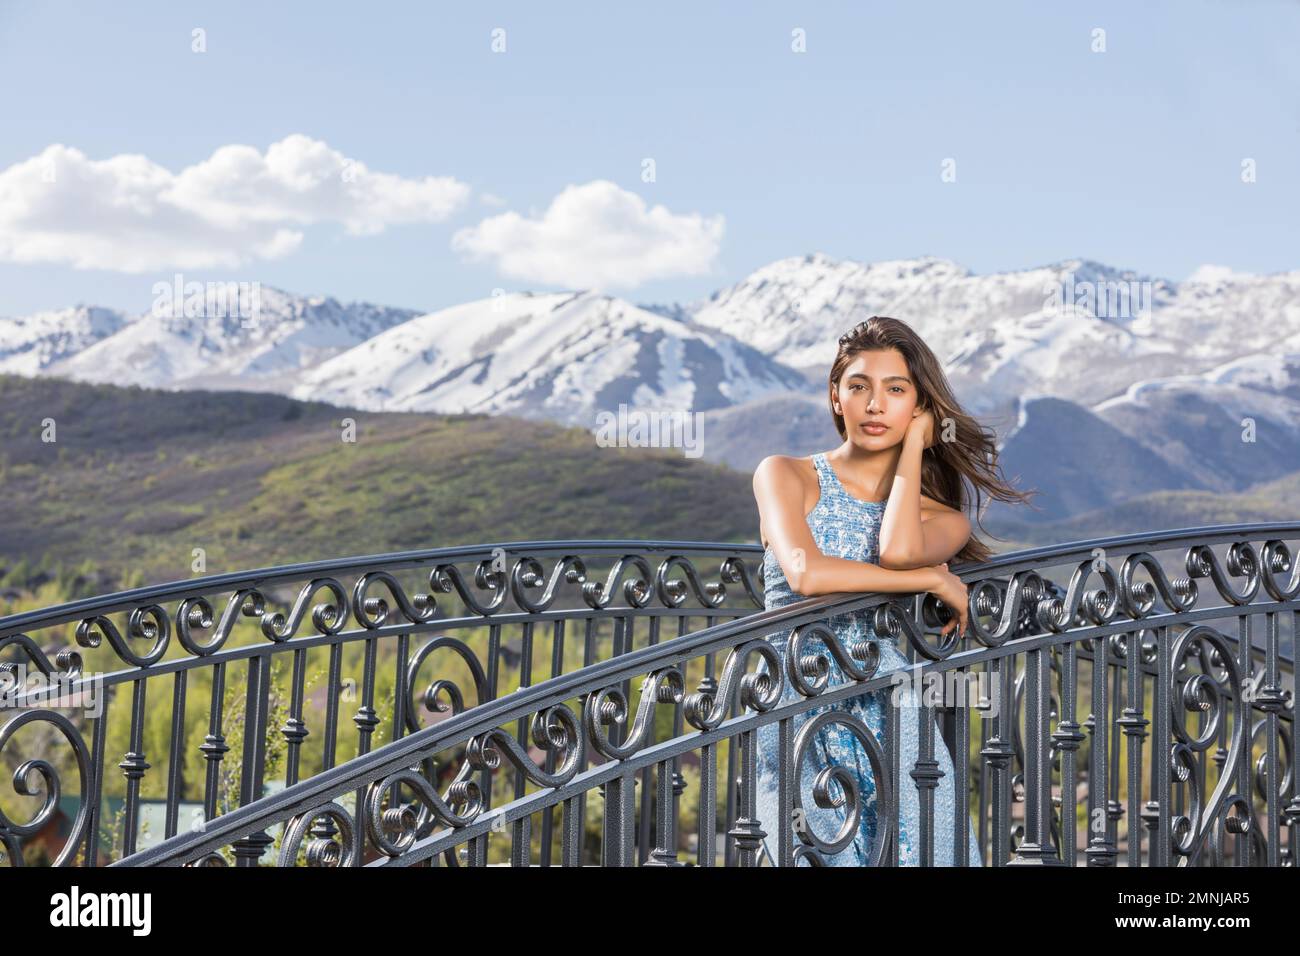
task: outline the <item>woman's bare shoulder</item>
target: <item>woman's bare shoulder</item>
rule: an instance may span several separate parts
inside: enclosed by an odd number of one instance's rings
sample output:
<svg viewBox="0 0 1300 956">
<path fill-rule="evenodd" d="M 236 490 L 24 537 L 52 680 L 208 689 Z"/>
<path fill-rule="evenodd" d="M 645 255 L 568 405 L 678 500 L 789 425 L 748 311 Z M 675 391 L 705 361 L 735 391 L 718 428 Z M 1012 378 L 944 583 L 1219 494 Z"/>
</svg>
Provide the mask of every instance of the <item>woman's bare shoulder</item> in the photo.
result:
<svg viewBox="0 0 1300 956">
<path fill-rule="evenodd" d="M 772 455 L 763 459 L 755 469 L 754 480 L 756 485 L 760 480 L 767 481 L 787 482 L 791 480 L 797 480 L 801 488 L 805 490 L 816 484 L 816 473 L 811 457 L 803 457 L 784 455 Z"/>
</svg>

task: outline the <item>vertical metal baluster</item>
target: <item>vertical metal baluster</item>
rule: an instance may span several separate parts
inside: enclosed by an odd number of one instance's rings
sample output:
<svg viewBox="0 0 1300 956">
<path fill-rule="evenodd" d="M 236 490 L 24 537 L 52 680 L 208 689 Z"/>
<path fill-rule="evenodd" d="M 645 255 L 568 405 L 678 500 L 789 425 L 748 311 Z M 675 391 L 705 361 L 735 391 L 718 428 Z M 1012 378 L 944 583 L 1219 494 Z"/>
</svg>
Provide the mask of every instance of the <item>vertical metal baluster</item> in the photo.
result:
<svg viewBox="0 0 1300 956">
<path fill-rule="evenodd" d="M 1214 763 L 1216 780 L 1222 777 L 1226 762 L 1228 733 L 1228 720 L 1221 720 L 1216 736 L 1218 745 L 1211 759 L 1203 751 L 1201 767 L 1202 795 L 1208 795 L 1210 791 L 1208 785 L 1209 769 L 1204 760 L 1213 759 Z M 1225 865 L 1226 840 L 1220 838 L 1207 841 L 1208 850 L 1202 855 L 1203 865 L 1221 867 Z M 1238 715 L 1249 715 L 1249 707 L 1244 709 L 1238 708 L 1234 713 Z M 1215 827 L 1220 826 L 1221 814 L 1216 820 Z M 1201 720 L 1197 723 L 1203 726 L 1206 720 Z M 1247 727 L 1246 740 L 1249 740 L 1249 731 Z M 1250 795 L 1249 789 L 1245 794 Z M 1234 700 L 1234 704 L 1241 703 Z"/>
<path fill-rule="evenodd" d="M 358 730 L 358 756 L 370 753 L 372 735 L 380 721 L 374 706 L 374 691 L 377 661 L 377 638 L 369 638 L 364 643 L 364 656 L 361 701 L 353 720 Z M 355 834 L 360 850 L 354 857 L 354 866 L 363 865 L 367 840 L 366 829 L 363 823 L 365 785 L 355 791 Z M 395 797 L 390 806 L 397 807 Z"/>
<path fill-rule="evenodd" d="M 303 718 L 305 689 L 307 650 L 304 647 L 294 650 L 291 684 L 290 711 L 285 724 L 281 731 L 286 740 L 286 758 L 285 781 L 287 787 L 299 781 L 302 742 L 310 734 Z"/>
<path fill-rule="evenodd" d="M 1169 867 L 1172 849 L 1171 838 L 1171 761 L 1172 729 L 1170 724 L 1171 663 L 1170 631 L 1167 624 L 1157 627 L 1157 648 L 1154 698 L 1153 755 L 1153 798 L 1156 804 L 1157 821 L 1152 843 L 1152 866 Z"/>
<path fill-rule="evenodd" d="M 916 688 L 917 699 L 913 702 L 919 719 L 918 752 L 916 764 L 908 773 L 918 790 L 921 852 L 920 867 L 934 867 L 934 792 L 942 775 L 939 764 L 934 755 L 935 720 L 933 707 L 924 703 L 924 691 L 920 688 Z M 920 685 L 924 686 L 924 671 Z"/>
<path fill-rule="evenodd" d="M 676 839 L 677 823 L 681 818 L 681 795 L 686 792 L 686 777 L 681 772 L 681 754 L 672 758 L 672 817 L 675 840 L 673 844 L 673 858 L 676 858 Z M 680 737 L 685 731 L 686 719 L 681 707 L 681 701 L 672 705 L 672 737 Z M 676 663 L 681 671 L 682 687 L 690 694 L 690 687 L 688 669 L 690 662 L 686 658 Z M 685 631 L 680 617 L 677 621 L 677 636 L 684 635 Z"/>
<path fill-rule="evenodd" d="M 573 835 L 577 845 L 571 850 L 577 862 L 573 865 L 582 865 L 586 845 L 585 834 L 586 800 L 593 790 L 586 790 L 570 800 L 576 805 L 577 813 Z M 593 612 L 588 612 L 584 618 L 583 659 L 583 668 L 591 666 L 595 659 L 596 623 Z M 578 773 L 583 772 L 588 767 L 590 742 L 584 740 L 584 749 L 579 762 Z M 579 708 L 584 710 L 588 694 L 580 694 L 579 699 Z M 566 811 L 566 840 L 569 835 L 568 816 Z"/>
<path fill-rule="evenodd" d="M 1089 846 L 1085 852 L 1089 866 L 1114 866 L 1115 848 L 1111 840 L 1108 809 L 1109 726 L 1107 706 L 1107 669 L 1109 665 L 1108 646 L 1109 637 L 1104 635 L 1093 639 L 1093 711 L 1089 719 L 1091 735 L 1089 795 Z"/>
<path fill-rule="evenodd" d="M 786 717 L 778 722 L 778 819 L 776 823 L 778 846 L 777 856 L 774 865 L 781 867 L 794 867 L 794 799 L 801 769 L 793 764 L 793 718 Z M 766 825 L 771 826 L 773 821 L 768 821 Z M 801 825 L 807 825 L 801 818 Z"/>
<path fill-rule="evenodd" d="M 336 642 L 330 645 L 330 649 L 327 676 L 327 688 L 325 696 L 326 712 L 324 735 L 322 772 L 333 768 L 336 760 L 339 702 L 339 693 L 341 689 L 342 647 L 340 643 Z"/>
<path fill-rule="evenodd" d="M 542 813 L 540 855 L 540 866 L 545 867 L 551 866 L 552 848 L 554 837 L 554 805 L 545 808 Z M 559 676 L 563 671 L 565 620 L 558 619 L 553 622 L 551 678 Z M 544 768 L 547 773 L 553 773 L 555 769 L 555 753 L 548 750 L 545 757 Z"/>
<path fill-rule="evenodd" d="M 1285 702 L 1279 682 L 1278 667 L 1279 628 L 1277 612 L 1267 612 L 1264 686 L 1256 700 L 1265 712 L 1266 751 L 1265 756 L 1266 809 L 1268 820 L 1267 845 L 1268 867 L 1281 866 L 1280 785 L 1283 778 L 1280 772 L 1278 746 L 1278 715 Z M 1251 707 L 1248 703 L 1245 708 L 1246 725 L 1245 730 L 1247 742 L 1251 736 Z M 1243 766 L 1243 793 L 1250 803 L 1250 777 Z M 1250 840 L 1244 835 L 1238 835 L 1238 846 L 1249 846 Z M 1251 763 L 1247 758 L 1242 764 Z M 1238 858 L 1245 859 L 1244 852 Z"/>
<path fill-rule="evenodd" d="M 735 822 L 728 832 L 734 841 L 737 866 L 745 868 L 757 867 L 765 833 L 757 817 L 756 757 L 757 739 L 757 730 L 746 730 L 731 739 L 738 744 L 739 783 L 737 789 L 737 814 Z"/>
<path fill-rule="evenodd" d="M 620 655 L 622 624 L 622 618 L 617 616 L 607 619 L 612 629 L 611 638 L 611 649 L 610 660 Z M 622 744 L 622 727 L 616 723 L 609 726 L 609 740 L 617 744 Z M 628 690 L 626 680 L 622 686 L 625 698 Z"/>
<path fill-rule="evenodd" d="M 342 687 L 342 647 L 340 642 L 336 641 L 330 644 L 325 701 L 326 708 L 322 760 L 322 773 L 334 767 L 336 758 L 339 708 L 339 694 Z M 332 820 L 326 816 L 315 821 L 310 829 L 311 835 L 318 839 L 330 839 L 337 830 Z M 360 818 L 361 806 L 356 809 L 356 818 Z"/>
<path fill-rule="evenodd" d="M 408 688 L 406 671 L 408 666 L 410 634 L 405 632 L 398 635 L 395 662 L 393 701 L 393 718 L 392 741 L 395 743 L 404 737 Z M 395 784 L 390 791 L 389 806 L 393 808 L 401 807 L 403 801 L 403 787 L 399 784 Z M 433 867 L 438 866 L 438 854 L 425 861 L 424 866 Z"/>
<path fill-rule="evenodd" d="M 1109 672 L 1112 680 L 1108 748 L 1109 778 L 1110 784 L 1106 815 L 1108 824 L 1113 830 L 1113 845 L 1116 856 L 1118 855 L 1119 823 L 1123 815 L 1123 808 L 1118 796 L 1121 784 L 1120 763 L 1120 755 L 1123 744 L 1121 734 L 1121 720 L 1125 703 L 1124 696 L 1123 669 L 1120 661 L 1115 661 Z M 1106 657 L 1109 663 L 1109 647 Z M 1112 861 L 1111 865 L 1117 865 L 1116 861 Z M 1113 636 L 1107 640 L 1113 640 Z"/>
<path fill-rule="evenodd" d="M 887 865 L 899 868 L 901 860 L 901 840 L 900 827 L 902 798 L 901 751 L 899 738 L 901 721 L 898 706 L 893 699 L 894 695 L 886 694 L 886 760 L 889 778 L 893 784 L 893 791 L 896 796 L 886 822 L 893 850 L 887 856 Z M 915 839 L 914 833 L 910 838 Z"/>
<path fill-rule="evenodd" d="M 125 815 L 122 856 L 126 857 L 136 852 L 140 780 L 150 766 L 145 759 L 142 740 L 146 693 L 146 680 L 142 678 L 132 681 L 133 693 L 129 751 L 118 765 L 126 779 Z"/>
<path fill-rule="evenodd" d="M 1051 841 L 1052 807 L 1051 795 L 1050 726 L 1050 648 L 1040 647 L 1026 652 L 1025 715 L 1025 835 L 1011 864 L 1056 865 L 1060 863 Z"/>
<path fill-rule="evenodd" d="M 488 692 L 487 700 L 494 700 L 498 697 L 501 647 L 501 625 L 494 623 L 489 626 L 486 679 Z M 487 866 L 489 834 L 485 833 L 471 839 L 468 846 L 468 865 L 482 867 Z M 482 812 L 486 812 L 492 805 L 492 772 L 486 768 L 480 771 L 480 787 L 483 801 Z"/>
<path fill-rule="evenodd" d="M 654 765 L 655 790 L 652 808 L 643 803 L 642 812 L 643 825 L 642 846 L 650 847 L 651 840 L 648 823 L 653 815 L 655 848 L 642 861 L 644 865 L 673 866 L 681 865 L 677 859 L 676 836 L 676 797 L 674 791 L 676 780 L 675 765 L 676 757 Z M 658 616 L 650 615 L 648 627 L 648 646 L 657 646 L 659 641 L 660 620 Z M 680 704 L 674 703 L 674 728 L 680 715 Z M 648 795 L 650 787 L 647 781 L 642 787 Z M 674 738 L 678 735 L 674 729 Z"/>
<path fill-rule="evenodd" d="M 242 765 L 240 781 L 240 807 L 245 806 L 262 797 L 266 740 L 265 740 L 269 700 L 271 653 L 267 651 L 249 658 L 244 723 Z M 236 866 L 253 868 L 273 839 L 264 831 L 257 831 L 235 841 L 231 845 L 236 858 Z"/>
<path fill-rule="evenodd" d="M 979 759 L 977 783 L 979 791 L 978 802 L 979 811 L 977 832 L 979 845 L 987 850 L 990 846 L 989 814 L 992 801 L 991 788 L 991 775 L 988 756 L 994 708 L 1000 705 L 1000 694 L 992 680 L 997 677 L 992 660 L 986 660 L 983 665 L 983 673 L 990 692 L 989 705 L 990 715 L 983 715 L 980 724 L 980 748 L 977 755 Z M 995 865 L 991 854 L 986 852 L 986 861 L 991 865 Z M 994 703 L 992 694 L 999 694 L 998 703 Z"/>
<path fill-rule="evenodd" d="M 1142 835 L 1141 814 L 1142 748 L 1149 722 L 1145 717 L 1145 686 L 1141 658 L 1141 629 L 1127 633 L 1128 700 L 1119 721 L 1128 745 L 1127 790 L 1127 863 L 1130 868 L 1139 867 Z"/>
<path fill-rule="evenodd" d="M 632 865 L 634 858 L 632 842 L 634 834 L 632 817 L 634 812 L 633 794 L 635 777 L 629 773 L 613 778 L 605 784 L 605 806 L 602 853 L 604 867 L 623 867 Z"/>
<path fill-rule="evenodd" d="M 676 859 L 676 834 L 677 822 L 680 818 L 680 802 L 686 786 L 684 776 L 681 770 L 681 755 L 672 757 L 672 804 L 671 811 L 674 824 L 674 859 Z M 684 715 L 681 701 L 674 704 L 673 723 L 673 738 L 681 737 L 684 732 Z M 684 687 L 689 693 L 688 674 L 688 660 L 684 659 L 676 663 L 683 676 Z M 678 617 L 678 637 L 685 634 L 684 619 Z"/>
<path fill-rule="evenodd" d="M 638 865 L 644 864 L 649 858 L 654 847 L 652 843 L 652 824 L 654 820 L 654 785 L 655 767 L 647 766 L 640 771 L 640 792 L 639 796 L 640 812 L 637 824 L 637 845 Z M 653 634 L 655 621 L 652 617 L 649 626 Z M 628 638 L 628 650 L 632 650 L 632 639 Z M 650 744 L 655 743 L 652 732 Z"/>
<path fill-rule="evenodd" d="M 671 759 L 656 764 L 656 791 L 654 804 L 656 845 L 645 865 L 678 866 L 676 843 L 676 820 L 674 814 L 674 778 Z"/>
<path fill-rule="evenodd" d="M 204 800 L 205 822 L 217 817 L 217 805 L 221 776 L 221 764 L 230 747 L 226 743 L 222 728 L 223 720 L 225 677 L 226 663 L 214 664 L 211 693 L 208 734 L 200 748 L 206 762 L 206 774 Z"/>
<path fill-rule="evenodd" d="M 735 841 L 731 831 L 737 818 L 738 758 L 736 737 L 726 737 L 728 754 L 727 760 L 723 846 L 723 867 L 736 867 Z M 737 683 L 726 706 L 727 718 L 734 718 L 740 714 L 739 697 L 739 683 Z M 717 618 L 711 615 L 707 617 L 706 627 L 712 627 Z"/>
<path fill-rule="evenodd" d="M 1291 690 L 1293 717 L 1288 723 L 1291 732 L 1290 765 L 1292 783 L 1291 790 L 1292 795 L 1287 807 L 1288 843 L 1289 864 L 1293 867 L 1300 866 L 1300 736 L 1294 716 L 1295 698 L 1300 689 L 1300 685 L 1297 681 L 1296 663 L 1300 656 L 1300 611 L 1293 611 L 1290 616 L 1292 625 L 1291 630 L 1291 645 L 1292 649 L 1291 668 L 1292 686 Z"/>
<path fill-rule="evenodd" d="M 1250 680 L 1253 670 L 1253 616 L 1240 613 L 1237 618 L 1238 630 L 1237 662 L 1243 681 L 1241 692 L 1233 691 L 1233 702 L 1240 704 L 1244 730 L 1245 749 L 1243 758 L 1235 769 L 1237 793 L 1241 794 L 1249 807 L 1254 807 L 1252 730 L 1254 705 L 1266 692 L 1267 677 L 1257 686 L 1260 693 L 1253 698 L 1243 685 Z M 1239 833 L 1232 836 L 1233 867 L 1249 867 L 1255 865 L 1253 841 L 1248 833 Z M 1270 613 L 1265 622 L 1265 642 L 1269 639 L 1268 632 L 1276 625 Z M 1271 851 L 1275 836 L 1271 833 L 1267 837 Z M 1221 739 L 1227 739 L 1225 728 Z M 1216 864 L 1222 866 L 1222 855 Z M 1226 854 L 1226 845 L 1221 851 Z M 1274 817 L 1270 811 L 1270 822 Z"/>
<path fill-rule="evenodd" d="M 991 864 L 996 867 L 1006 865 L 1010 855 L 1010 814 L 1013 747 L 1012 743 L 1013 717 L 1010 703 L 1015 671 L 1015 654 L 1010 654 L 996 658 L 996 692 L 999 697 L 997 714 L 994 718 L 990 736 L 980 753 L 989 768 L 991 795 Z"/>
<path fill-rule="evenodd" d="M 87 866 L 98 866 L 99 838 L 99 826 L 102 815 L 102 786 L 106 747 L 106 731 L 110 705 L 110 696 L 106 686 L 102 692 L 103 703 L 100 715 L 95 721 L 92 743 L 90 793 L 86 840 L 84 855 Z"/>
<path fill-rule="evenodd" d="M 511 865 L 518 867 L 531 866 L 531 816 L 526 815 L 511 822 Z M 522 624 L 520 671 L 520 690 L 531 685 L 532 646 L 534 622 L 529 621 Z M 529 746 L 529 734 L 528 727 L 530 719 L 527 715 L 518 719 L 516 734 L 520 747 L 527 753 Z M 524 771 L 517 769 L 514 774 L 514 796 L 516 800 L 524 798 L 526 780 Z"/>
<path fill-rule="evenodd" d="M 701 745 L 700 772 L 700 793 L 697 820 L 698 831 L 697 844 L 697 864 L 702 867 L 711 867 L 716 864 L 717 846 L 717 799 L 718 743 Z M 712 652 L 705 655 L 705 675 L 700 684 L 700 693 L 716 694 L 718 684 L 714 676 L 715 660 Z M 682 616 L 683 627 L 688 627 L 688 617 Z"/>
<path fill-rule="evenodd" d="M 564 811 L 562 825 L 561 852 L 561 865 L 565 867 L 582 867 L 582 850 L 581 829 L 583 816 L 582 809 L 586 791 L 564 801 Z"/>
<path fill-rule="evenodd" d="M 170 838 L 176 834 L 180 799 L 184 785 L 183 764 L 183 751 L 185 731 L 185 708 L 188 671 L 180 670 L 173 674 L 173 702 L 168 767 L 164 838 Z"/>
<path fill-rule="evenodd" d="M 1062 646 L 1061 711 L 1057 729 L 1054 734 L 1061 757 L 1061 847 L 1064 863 L 1071 868 L 1077 866 L 1077 834 L 1076 830 L 1077 798 L 1077 751 L 1084 738 L 1077 720 L 1077 646 L 1074 641 Z"/>
<path fill-rule="evenodd" d="M 960 698 L 954 698 L 955 706 L 953 716 L 955 727 L 951 748 L 954 772 L 953 788 L 954 796 L 954 835 L 953 858 L 956 867 L 969 867 L 971 773 L 969 756 L 970 742 L 970 716 L 972 687 L 970 668 L 962 667 L 956 673 L 962 690 Z"/>
</svg>

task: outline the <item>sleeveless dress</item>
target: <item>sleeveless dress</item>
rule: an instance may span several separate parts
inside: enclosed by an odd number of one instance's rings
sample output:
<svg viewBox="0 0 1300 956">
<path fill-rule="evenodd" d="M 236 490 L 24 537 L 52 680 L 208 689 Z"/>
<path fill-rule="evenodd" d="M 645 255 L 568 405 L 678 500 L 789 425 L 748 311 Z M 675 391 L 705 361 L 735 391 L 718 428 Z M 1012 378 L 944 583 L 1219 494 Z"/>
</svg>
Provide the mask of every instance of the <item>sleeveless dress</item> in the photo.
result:
<svg viewBox="0 0 1300 956">
<path fill-rule="evenodd" d="M 823 768 L 839 764 L 857 777 L 861 807 L 857 833 L 848 848 L 823 858 L 827 866 L 867 866 L 878 823 L 874 774 L 866 751 L 848 727 L 832 723 L 822 726 L 806 750 L 796 785 L 803 812 L 803 823 L 826 842 L 834 839 L 847 817 L 849 807 L 821 808 L 813 800 L 813 782 Z M 822 453 L 813 456 L 820 488 L 820 498 L 807 520 L 818 550 L 824 555 L 872 563 L 878 560 L 879 530 L 886 502 L 867 502 L 848 494 Z M 920 866 L 920 805 L 918 789 L 910 774 L 919 754 L 919 707 L 899 706 L 899 866 Z M 772 721 L 757 732 L 757 807 L 760 824 L 767 834 L 763 850 L 769 864 L 774 864 L 778 829 L 778 724 Z M 936 723 L 933 752 L 942 774 L 934 791 L 933 865 L 953 866 L 955 790 L 953 762 Z M 887 764 L 889 752 L 885 736 L 889 700 L 895 689 L 889 686 L 807 711 L 791 719 L 792 742 L 805 721 L 828 711 L 844 711 L 865 723 L 879 743 Z M 826 622 L 848 648 L 850 640 L 875 641 L 881 653 L 876 676 L 912 666 L 892 638 L 880 638 L 869 624 L 869 612 L 857 611 L 832 617 Z M 764 553 L 765 608 L 773 609 L 805 598 L 792 590 L 770 547 Z M 824 653 L 830 662 L 828 687 L 840 686 L 850 680 L 821 642 L 814 638 L 805 643 L 805 652 Z M 967 866 L 983 865 L 971 821 Z M 769 635 L 784 669 L 785 645 L 789 630 Z M 803 699 L 786 675 L 781 703 Z M 845 798 L 848 792 L 832 782 L 831 791 Z M 795 848 L 803 844 L 796 835 L 792 835 Z M 964 802 L 967 787 L 959 787 Z M 765 662 L 756 669 L 766 671 Z"/>
</svg>

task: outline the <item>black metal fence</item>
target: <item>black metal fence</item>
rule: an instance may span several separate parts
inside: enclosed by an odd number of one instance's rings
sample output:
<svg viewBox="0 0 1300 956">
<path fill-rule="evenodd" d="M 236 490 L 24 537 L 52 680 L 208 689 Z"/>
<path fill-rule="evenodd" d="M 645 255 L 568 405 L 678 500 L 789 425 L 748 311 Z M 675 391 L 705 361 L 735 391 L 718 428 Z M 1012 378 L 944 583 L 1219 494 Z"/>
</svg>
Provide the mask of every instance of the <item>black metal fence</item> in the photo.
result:
<svg viewBox="0 0 1300 956">
<path fill-rule="evenodd" d="M 953 569 L 969 584 L 972 628 L 960 641 L 937 636 L 947 613 L 930 595 L 827 595 L 764 612 L 758 547 L 712 543 L 625 541 L 528 542 L 356 558 L 178 582 L 0 619 L 0 677 L 8 677 L 7 707 L 0 711 L 0 768 L 13 775 L 13 793 L 0 793 L 0 843 L 8 862 L 96 865 L 844 865 L 866 811 L 876 819 L 866 861 L 874 865 L 962 865 L 973 834 L 982 865 L 1291 865 L 1300 810 L 1293 778 L 1294 639 L 1300 582 L 1293 555 L 1300 524 L 1208 528 L 1067 544 Z M 818 731 L 834 725 L 860 741 L 874 790 L 868 802 L 859 777 L 831 767 L 805 779 Z M 868 693 L 888 703 L 881 737 L 842 704 Z M 914 707 L 920 734 L 915 762 L 899 750 L 904 707 Z M 904 859 L 899 814 L 913 793 L 921 822 Z M 852 639 L 834 625 L 849 615 L 868 622 L 882 641 Z M 884 641 L 905 653 L 907 669 L 881 667 Z M 955 789 L 950 821 L 936 818 L 943 785 Z"/>
</svg>

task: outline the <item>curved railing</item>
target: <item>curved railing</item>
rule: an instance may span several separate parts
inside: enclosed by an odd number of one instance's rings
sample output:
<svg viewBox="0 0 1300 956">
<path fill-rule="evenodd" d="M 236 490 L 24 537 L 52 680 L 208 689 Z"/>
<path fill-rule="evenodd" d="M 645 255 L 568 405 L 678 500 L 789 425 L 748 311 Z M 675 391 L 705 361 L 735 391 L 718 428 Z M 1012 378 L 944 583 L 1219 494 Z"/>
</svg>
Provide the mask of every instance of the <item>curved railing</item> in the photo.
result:
<svg viewBox="0 0 1300 956">
<path fill-rule="evenodd" d="M 973 829 L 985 865 L 1292 865 L 1300 802 L 1295 795 L 1293 735 L 1294 641 L 1300 577 L 1293 556 L 1300 523 L 1191 529 L 1034 548 L 956 570 L 970 586 L 971 628 L 960 642 L 937 636 L 947 613 L 930 596 L 828 595 L 761 612 L 757 548 L 743 546 L 631 542 L 544 543 L 399 556 L 410 568 L 433 562 L 432 590 L 457 593 L 471 613 L 438 619 L 426 594 L 407 599 L 399 583 L 386 580 L 396 611 L 367 593 L 380 579 L 357 560 L 342 566 L 359 573 L 349 606 L 346 591 L 320 584 L 318 565 L 296 569 L 309 579 L 288 617 L 276 617 L 255 601 L 264 643 L 221 649 L 221 628 L 202 645 L 188 632 L 189 659 L 144 663 L 118 680 L 134 687 L 130 750 L 119 765 L 129 780 L 143 775 L 136 719 L 150 668 L 221 667 L 203 655 L 240 654 L 248 661 L 247 712 L 263 715 L 270 654 L 296 654 L 357 640 L 365 650 L 357 756 L 298 779 L 289 765 L 283 790 L 260 793 L 260 749 L 275 729 L 255 715 L 242 747 L 250 778 L 238 807 L 214 813 L 144 849 L 123 843 L 120 865 L 300 863 L 334 865 L 828 864 L 843 861 L 862 811 L 852 774 L 825 772 L 805 791 L 799 774 L 816 730 L 834 723 L 860 740 L 874 771 L 878 820 L 868 863 L 898 865 L 900 787 L 916 787 L 921 805 L 918 863 L 936 862 L 937 746 L 950 750 L 958 794 L 950 833 L 958 863 Z M 908 650 L 921 730 L 916 765 L 901 767 L 897 732 L 878 740 L 860 719 L 826 705 L 898 685 L 903 671 L 881 671 L 881 646 L 870 640 L 843 640 L 833 623 L 863 613 L 879 634 Z M 378 722 L 372 683 L 381 641 L 401 641 L 404 682 L 393 686 L 394 740 L 371 749 L 365 732 Z M 175 616 L 144 611 L 140 594 L 115 595 L 112 609 L 139 620 L 212 623 L 190 591 L 174 586 Z M 488 671 L 500 674 L 513 630 L 519 633 L 520 690 L 498 695 Z M 202 581 L 204 588 L 236 587 L 222 621 L 243 610 L 260 578 Z M 448 652 L 424 692 L 425 712 L 443 719 L 418 724 L 417 674 L 435 652 Z M 533 643 L 551 630 L 551 677 L 531 683 Z M 570 667 L 563 636 L 573 620 L 584 621 L 584 658 Z M 315 635 L 296 635 L 311 597 L 325 586 L 336 600 L 312 613 Z M 760 760 L 777 781 L 775 811 L 759 812 Z M 834 834 L 809 826 L 813 808 L 838 812 L 844 823 Z M 487 626 L 485 667 L 468 641 L 449 635 Z M 931 700 L 935 685 L 981 689 L 974 699 Z M 446 565 L 473 562 L 482 601 Z M 82 632 L 88 608 L 72 605 L 55 611 Z M 613 559 L 605 582 L 592 582 L 587 560 Z M 907 699 L 883 694 L 895 732 Z M 596 651 L 600 624 L 611 623 L 609 655 Z M 706 583 L 696 564 L 717 560 L 719 581 Z M 15 634 L 16 618 L 0 619 L 0 648 Z M 677 619 L 677 635 L 659 639 L 664 617 Z M 635 624 L 648 617 L 645 646 L 635 646 Z M 729 606 L 727 584 L 741 584 L 741 606 Z M 279 731 L 288 738 L 306 729 L 300 716 Z M 86 766 L 104 766 L 102 739 Z M 26 767 L 25 792 L 34 778 L 50 770 Z M 928 730 L 942 715 L 944 744 Z M 472 683 L 478 700 L 468 707 L 464 687 Z M 766 727 L 776 744 L 757 746 Z M 13 722 L 0 729 L 0 755 Z M 416 635 L 431 638 L 411 656 Z M 361 627 L 342 630 L 350 613 Z"/>
<path fill-rule="evenodd" d="M 206 577 L 133 590 L 0 619 L 0 712 L 0 769 L 13 772 L 13 794 L 0 793 L 0 855 L 18 864 L 33 844 L 54 845 L 46 856 L 55 864 L 98 864 L 137 854 L 146 838 L 190 832 L 228 811 L 369 750 L 469 706 L 482 705 L 502 691 L 623 653 L 644 633 L 655 644 L 666 621 L 672 634 L 686 633 L 696 616 L 705 624 L 755 611 L 762 599 L 749 565 L 760 551 L 755 546 L 664 541 L 541 541 L 364 556 Z M 231 849 L 232 860 L 245 865 L 259 859 L 272 838 L 253 833 Z M 344 708 L 351 706 L 355 737 L 349 742 Z"/>
</svg>

